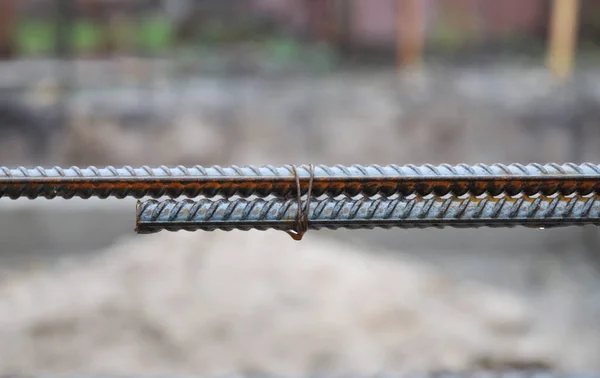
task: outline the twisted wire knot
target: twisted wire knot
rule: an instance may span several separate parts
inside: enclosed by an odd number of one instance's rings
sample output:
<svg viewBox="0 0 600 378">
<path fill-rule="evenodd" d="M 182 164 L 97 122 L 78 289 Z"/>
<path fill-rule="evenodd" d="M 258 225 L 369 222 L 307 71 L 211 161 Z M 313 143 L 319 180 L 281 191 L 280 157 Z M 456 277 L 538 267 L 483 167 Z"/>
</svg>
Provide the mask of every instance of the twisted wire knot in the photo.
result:
<svg viewBox="0 0 600 378">
<path fill-rule="evenodd" d="M 291 230 L 287 230 L 286 233 L 292 237 L 295 241 L 300 241 L 308 230 L 309 224 L 309 218 L 310 204 L 312 197 L 312 189 L 314 177 L 314 164 L 309 164 L 309 183 L 307 193 L 307 198 L 303 207 L 301 186 L 300 183 L 300 178 L 296 166 L 291 167 L 295 177 L 297 192 L 297 215 L 295 225 Z"/>
</svg>

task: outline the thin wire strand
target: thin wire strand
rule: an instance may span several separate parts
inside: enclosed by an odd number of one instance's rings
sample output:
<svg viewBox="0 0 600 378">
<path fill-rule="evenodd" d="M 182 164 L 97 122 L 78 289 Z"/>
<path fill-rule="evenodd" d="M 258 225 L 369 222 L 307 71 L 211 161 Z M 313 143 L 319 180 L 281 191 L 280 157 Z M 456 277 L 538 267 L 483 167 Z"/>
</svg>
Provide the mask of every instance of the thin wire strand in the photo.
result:
<svg viewBox="0 0 600 378">
<path fill-rule="evenodd" d="M 285 232 L 292 237 L 295 241 L 300 241 L 309 228 L 309 219 L 310 205 L 312 197 L 312 189 L 314 177 L 314 164 L 309 164 L 309 183 L 307 193 L 307 198 L 303 206 L 301 186 L 300 183 L 300 178 L 296 166 L 291 167 L 295 177 L 297 192 L 297 216 L 294 228 Z"/>
</svg>

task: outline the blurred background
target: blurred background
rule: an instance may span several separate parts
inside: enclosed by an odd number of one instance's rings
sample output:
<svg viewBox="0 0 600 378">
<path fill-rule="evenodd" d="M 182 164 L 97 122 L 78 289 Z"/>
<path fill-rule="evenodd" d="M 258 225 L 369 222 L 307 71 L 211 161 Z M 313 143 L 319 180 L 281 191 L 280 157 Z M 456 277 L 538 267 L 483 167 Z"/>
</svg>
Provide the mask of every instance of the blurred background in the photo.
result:
<svg viewBox="0 0 600 378">
<path fill-rule="evenodd" d="M 0 166 L 133 165 L 364 164 L 600 162 L 600 1 L 587 0 L 0 0 Z M 115 372 L 119 373 L 316 372 L 356 373 L 491 369 L 592 371 L 600 369 L 600 236 L 595 228 L 570 228 L 558 230 L 393 230 L 309 232 L 300 244 L 279 232 L 162 233 L 150 236 L 134 236 L 135 200 L 11 200 L 1 199 L 0 214 L 0 372 Z"/>
</svg>

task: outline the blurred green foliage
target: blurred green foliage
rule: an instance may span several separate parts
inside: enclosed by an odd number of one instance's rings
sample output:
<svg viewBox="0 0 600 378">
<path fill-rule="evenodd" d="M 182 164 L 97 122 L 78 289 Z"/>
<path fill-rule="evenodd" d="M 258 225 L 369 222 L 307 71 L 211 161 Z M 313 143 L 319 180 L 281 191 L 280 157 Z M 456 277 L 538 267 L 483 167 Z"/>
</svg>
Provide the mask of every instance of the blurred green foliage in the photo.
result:
<svg viewBox="0 0 600 378">
<path fill-rule="evenodd" d="M 154 16 L 145 17 L 141 20 L 136 31 L 134 32 L 137 37 L 138 45 L 147 52 L 162 52 L 171 46 L 174 42 L 175 28 L 172 22 L 167 17 L 158 15 L 152 15 Z"/>
<path fill-rule="evenodd" d="M 116 19 L 109 22 L 86 19 L 75 19 L 72 25 L 69 41 L 71 49 L 76 55 L 107 51 L 106 48 L 119 51 L 140 52 L 153 54 L 170 51 L 177 57 L 195 57 L 192 61 L 210 71 L 219 71 L 237 65 L 252 67 L 260 66 L 273 69 L 302 66 L 319 71 L 331 69 L 339 60 L 338 51 L 332 46 L 322 43 L 303 42 L 294 36 L 281 31 L 273 25 L 251 17 L 230 22 L 218 18 L 206 19 L 194 25 L 195 31 L 189 38 L 182 38 L 173 22 L 165 16 L 158 14 L 152 14 L 139 17 Z M 30 57 L 54 55 L 57 44 L 57 24 L 53 19 L 20 19 L 15 35 L 15 44 L 20 55 Z M 221 54 L 234 46 L 229 52 L 238 51 L 231 54 Z M 190 59 L 179 59 L 185 61 Z"/>
<path fill-rule="evenodd" d="M 282 37 L 280 38 L 273 38 L 266 41 L 266 52 L 273 58 L 278 61 L 284 61 L 292 59 L 297 59 L 299 56 L 301 47 L 297 41 L 291 38 Z"/>
<path fill-rule="evenodd" d="M 56 29 L 54 23 L 42 20 L 35 20 L 21 20 L 17 26 L 15 36 L 15 44 L 19 53 L 23 55 L 37 55 L 50 53 L 54 49 Z"/>
<path fill-rule="evenodd" d="M 103 31 L 101 26 L 96 23 L 86 20 L 77 20 L 72 27 L 71 45 L 76 52 L 88 52 L 92 51 L 100 46 L 104 43 L 105 37 L 104 31 Z"/>
<path fill-rule="evenodd" d="M 166 17 L 152 16 L 136 21 L 120 24 L 114 29 L 95 21 L 83 19 L 75 20 L 72 26 L 70 42 L 72 50 L 76 53 L 86 53 L 101 49 L 110 40 L 117 46 L 136 47 L 148 52 L 160 52 L 170 47 L 174 41 L 174 28 L 171 22 Z M 48 20 L 28 19 L 22 19 L 18 23 L 14 37 L 14 41 L 18 52 L 25 56 L 34 56 L 52 54 L 56 46 L 57 38 L 57 30 L 56 23 Z"/>
</svg>

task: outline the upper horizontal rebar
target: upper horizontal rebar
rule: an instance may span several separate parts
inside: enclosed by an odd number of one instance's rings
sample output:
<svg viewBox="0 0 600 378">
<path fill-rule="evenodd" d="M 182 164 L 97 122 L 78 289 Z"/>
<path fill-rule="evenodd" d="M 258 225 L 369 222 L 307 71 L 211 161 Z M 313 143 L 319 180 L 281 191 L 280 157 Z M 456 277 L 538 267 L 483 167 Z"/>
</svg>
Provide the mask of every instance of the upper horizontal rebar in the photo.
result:
<svg viewBox="0 0 600 378">
<path fill-rule="evenodd" d="M 352 199 L 348 198 L 336 199 L 331 198 L 312 201 L 308 210 L 309 228 L 318 229 L 393 227 L 407 228 L 444 227 L 512 227 L 516 226 L 535 227 L 559 227 L 575 225 L 600 225 L 600 195 L 584 196 L 575 195 L 571 197 L 558 196 L 554 197 L 489 197 L 443 198 L 439 197 L 406 199 L 370 198 Z M 297 219 L 298 202 L 292 199 L 254 200 L 203 199 L 198 201 L 188 200 L 179 201 L 175 200 L 137 202 L 136 232 L 141 233 L 154 233 L 162 230 L 177 231 L 251 229 L 264 230 L 268 229 L 289 230 L 293 228 Z"/>
<path fill-rule="evenodd" d="M 147 196 L 156 198 L 164 196 L 175 198 L 183 195 L 189 197 L 239 196 L 246 197 L 253 195 L 264 197 L 271 195 L 279 197 L 290 197 L 296 193 L 296 184 L 292 166 L 200 167 L 161 167 L 155 168 L 146 167 L 66 168 L 12 168 L 0 167 L 0 197 L 20 198 L 53 197 L 71 198 L 75 196 L 85 198 L 93 196 L 104 198 L 111 196 L 122 198 L 129 196 L 139 198 Z M 587 163 L 580 165 L 569 163 L 562 165 L 555 164 L 467 165 L 407 165 L 331 166 L 315 165 L 314 170 L 314 181 L 312 191 L 315 196 L 362 195 L 369 196 L 380 194 L 388 196 L 394 194 L 445 195 L 451 193 L 457 195 L 469 194 L 476 195 L 487 193 L 494 195 L 505 193 L 509 195 L 542 193 L 546 195 L 557 193 L 565 195 L 576 193 L 583 195 L 600 192 L 600 165 Z M 302 193 L 307 193 L 309 172 L 306 166 L 298 166 Z"/>
</svg>

